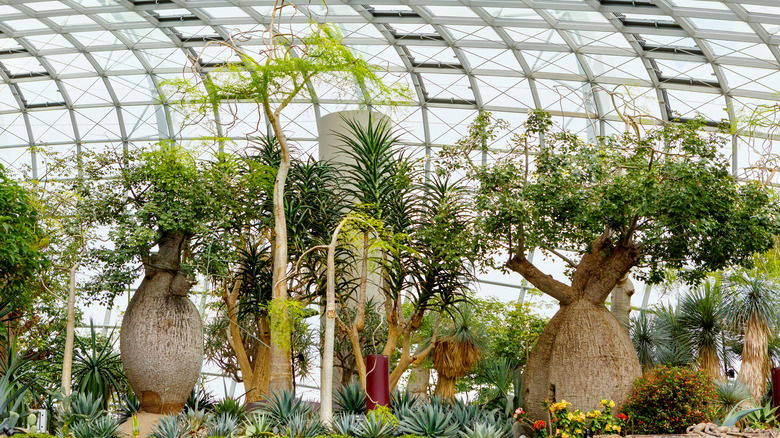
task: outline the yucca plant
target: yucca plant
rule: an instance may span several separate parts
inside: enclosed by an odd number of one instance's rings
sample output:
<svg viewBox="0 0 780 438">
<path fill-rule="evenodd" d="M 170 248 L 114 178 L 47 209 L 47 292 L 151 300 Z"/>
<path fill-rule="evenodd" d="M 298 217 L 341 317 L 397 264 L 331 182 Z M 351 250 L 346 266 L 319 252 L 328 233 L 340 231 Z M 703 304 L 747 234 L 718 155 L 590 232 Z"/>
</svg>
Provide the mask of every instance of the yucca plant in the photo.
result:
<svg viewBox="0 0 780 438">
<path fill-rule="evenodd" d="M 363 414 L 366 410 L 366 395 L 360 383 L 355 380 L 344 385 L 334 393 L 334 401 L 336 405 L 336 412 L 358 414 Z"/>
<path fill-rule="evenodd" d="M 472 307 L 466 304 L 459 305 L 453 319 L 453 326 L 444 330 L 441 337 L 437 339 L 432 349 L 430 358 L 438 375 L 438 381 L 434 393 L 450 400 L 455 394 L 457 380 L 467 374 L 478 362 L 482 357 L 482 352 L 484 348 L 483 333 L 476 332 L 474 328 Z"/>
<path fill-rule="evenodd" d="M 343 413 L 335 415 L 332 420 L 331 427 L 333 432 L 338 435 L 349 436 L 355 436 L 360 423 L 359 417 L 355 414 Z"/>
<path fill-rule="evenodd" d="M 360 422 L 354 433 L 358 438 L 383 438 L 392 436 L 395 433 L 397 420 L 393 417 L 388 418 L 388 415 L 385 415 L 381 412 L 375 410 L 368 413 L 364 421 Z"/>
<path fill-rule="evenodd" d="M 217 416 L 224 414 L 229 414 L 241 422 L 245 417 L 246 413 L 244 408 L 242 404 L 237 400 L 231 397 L 227 397 L 213 405 L 213 413 Z"/>
<path fill-rule="evenodd" d="M 748 387 L 738 380 L 715 380 L 717 400 L 723 412 L 729 412 L 736 407 L 751 399 L 751 394 Z"/>
<path fill-rule="evenodd" d="M 230 438 L 234 437 L 238 430 L 239 423 L 237 418 L 227 413 L 219 415 L 212 415 L 206 425 L 206 430 L 207 436 L 218 437 L 216 436 Z"/>
<path fill-rule="evenodd" d="M 188 428 L 183 424 L 182 419 L 179 415 L 173 414 L 166 414 L 160 418 L 152 429 L 151 434 L 152 438 L 179 438 L 183 436 L 188 432 Z"/>
<path fill-rule="evenodd" d="M 248 437 L 267 437 L 273 435 L 273 425 L 270 419 L 266 414 L 258 413 L 252 413 L 247 420 L 244 435 Z"/>
<path fill-rule="evenodd" d="M 416 435 L 431 438 L 452 438 L 457 436 L 458 430 L 458 424 L 451 421 L 452 417 L 451 413 L 445 411 L 430 404 L 426 404 L 413 411 L 402 420 L 399 425 L 400 430 L 405 434 Z"/>
<path fill-rule="evenodd" d="M 722 343 L 721 333 L 725 330 L 725 321 L 726 311 L 720 290 L 708 283 L 702 287 L 691 291 L 684 295 L 680 301 L 680 322 L 685 338 L 688 342 L 691 349 L 696 352 L 696 357 L 700 368 L 706 371 L 716 378 L 722 376 L 723 372 L 718 354 Z"/>
</svg>

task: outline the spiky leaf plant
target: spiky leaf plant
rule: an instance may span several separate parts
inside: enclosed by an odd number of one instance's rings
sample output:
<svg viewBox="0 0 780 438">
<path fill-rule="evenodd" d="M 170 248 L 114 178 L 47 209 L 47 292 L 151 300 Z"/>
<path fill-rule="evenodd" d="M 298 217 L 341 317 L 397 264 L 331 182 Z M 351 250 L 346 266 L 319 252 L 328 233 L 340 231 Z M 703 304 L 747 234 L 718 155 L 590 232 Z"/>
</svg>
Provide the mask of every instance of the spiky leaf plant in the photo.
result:
<svg viewBox="0 0 780 438">
<path fill-rule="evenodd" d="M 347 436 L 355 436 L 360 423 L 359 417 L 357 415 L 348 413 L 341 413 L 335 415 L 332 420 L 331 427 L 333 432 L 338 435 Z"/>
<path fill-rule="evenodd" d="M 96 400 L 99 396 L 102 401 L 102 408 L 107 409 L 112 395 L 129 387 L 119 353 L 114 350 L 115 342 L 112 331 L 104 340 L 98 340 L 94 324 L 90 320 L 90 336 L 86 338 L 76 337 L 76 347 L 73 352 L 73 375 L 74 391 L 91 393 Z"/>
<path fill-rule="evenodd" d="M 186 425 L 182 422 L 182 418 L 178 415 L 174 414 L 168 414 L 161 417 L 152 429 L 151 434 L 152 438 L 179 438 L 185 435 L 189 430 Z"/>
<path fill-rule="evenodd" d="M 729 412 L 736 407 L 741 405 L 752 398 L 749 388 L 743 383 L 738 380 L 715 380 L 717 401 L 720 405 L 722 412 Z"/>
<path fill-rule="evenodd" d="M 418 405 L 418 399 L 406 388 L 402 391 L 395 389 L 391 394 L 390 406 L 397 418 L 401 419 L 398 414 L 398 410 L 407 411 L 412 410 Z"/>
<path fill-rule="evenodd" d="M 778 407 L 772 407 L 771 404 L 767 404 L 762 406 L 757 410 L 748 414 L 745 419 L 749 427 L 757 429 L 772 429 L 777 427 L 780 423 L 778 416 Z"/>
<path fill-rule="evenodd" d="M 213 413 L 217 416 L 224 414 L 228 414 L 232 416 L 240 421 L 244 419 L 246 415 L 244 407 L 239 401 L 231 397 L 226 397 L 226 398 L 216 403 L 213 408 Z"/>
<path fill-rule="evenodd" d="M 75 424 L 70 430 L 74 438 L 115 438 L 117 435 L 118 424 L 113 417 L 107 415 L 103 415 L 88 421 L 81 421 Z"/>
<path fill-rule="evenodd" d="M 218 437 L 216 436 L 230 438 L 234 437 L 238 430 L 239 422 L 235 417 L 227 413 L 224 413 L 220 415 L 212 415 L 206 425 L 207 436 Z"/>
<path fill-rule="evenodd" d="M 446 330 L 434 345 L 430 356 L 438 375 L 438 380 L 435 393 L 446 399 L 452 399 L 455 394 L 457 380 L 467 374 L 479 361 L 482 357 L 483 346 L 482 335 L 474 330 L 473 313 L 470 305 L 460 305 L 454 316 L 454 326 Z"/>
<path fill-rule="evenodd" d="M 262 410 L 279 425 L 285 425 L 294 414 L 306 415 L 311 412 L 311 406 L 300 399 L 295 397 L 290 391 L 284 390 L 272 393 L 265 402 Z"/>
<path fill-rule="evenodd" d="M 185 428 L 192 434 L 196 434 L 206 424 L 209 419 L 209 414 L 204 410 L 188 410 L 184 409 L 186 410 L 181 414 L 181 419 L 183 423 Z"/>
<path fill-rule="evenodd" d="M 102 403 L 102 397 L 93 398 L 92 394 L 84 393 L 74 393 L 63 399 L 62 407 L 57 409 L 55 416 L 55 423 L 58 428 L 68 430 L 76 425 L 84 422 L 89 423 L 103 414 Z"/>
<path fill-rule="evenodd" d="M 137 398 L 133 392 L 126 393 L 128 394 L 123 394 L 120 398 L 120 403 L 118 412 L 117 417 L 120 424 L 131 418 L 133 414 L 139 412 L 140 408 L 140 403 Z"/>
<path fill-rule="evenodd" d="M 458 430 L 458 424 L 451 421 L 452 417 L 451 413 L 445 411 L 435 406 L 426 404 L 413 411 L 400 422 L 399 427 L 404 434 L 408 434 L 431 438 L 452 438 L 457 436 Z"/>
<path fill-rule="evenodd" d="M 491 425 L 482 423 L 476 423 L 473 428 L 465 427 L 464 430 L 459 432 L 460 438 L 503 438 L 505 435 L 502 434 L 502 432 Z"/>
<path fill-rule="evenodd" d="M 702 287 L 691 291 L 683 296 L 679 305 L 681 313 L 680 321 L 683 331 L 691 349 L 695 351 L 699 366 L 716 378 L 722 376 L 722 369 L 720 365 L 720 359 L 718 355 L 722 342 L 720 334 L 725 330 L 725 308 L 720 290 L 710 284 L 706 284 Z"/>
<path fill-rule="evenodd" d="M 357 429 L 354 433 L 358 438 L 384 438 L 392 436 L 395 433 L 397 420 L 394 418 L 390 418 L 375 409 L 367 414 L 365 420 L 360 423 Z"/>
<path fill-rule="evenodd" d="M 452 420 L 459 425 L 460 429 L 473 425 L 475 421 L 481 418 L 482 410 L 479 405 L 472 403 L 467 403 L 453 397 L 450 404 L 449 411 L 452 415 Z"/>
<path fill-rule="evenodd" d="M 185 404 L 184 411 L 195 410 L 203 410 L 207 412 L 212 412 L 215 403 L 212 395 L 201 386 L 193 388 L 193 389 Z"/>
<path fill-rule="evenodd" d="M 359 382 L 355 381 L 352 381 L 343 386 L 334 393 L 334 400 L 337 408 L 336 411 L 343 413 L 362 414 L 366 412 L 366 397 L 365 392 Z"/>
<path fill-rule="evenodd" d="M 252 413 L 247 419 L 244 435 L 248 437 L 267 437 L 273 435 L 273 425 L 268 415 L 261 413 Z"/>
<path fill-rule="evenodd" d="M 324 434 L 328 431 L 318 416 L 319 415 L 299 413 L 293 413 L 281 429 L 284 436 L 292 438 L 309 438 Z"/>
</svg>

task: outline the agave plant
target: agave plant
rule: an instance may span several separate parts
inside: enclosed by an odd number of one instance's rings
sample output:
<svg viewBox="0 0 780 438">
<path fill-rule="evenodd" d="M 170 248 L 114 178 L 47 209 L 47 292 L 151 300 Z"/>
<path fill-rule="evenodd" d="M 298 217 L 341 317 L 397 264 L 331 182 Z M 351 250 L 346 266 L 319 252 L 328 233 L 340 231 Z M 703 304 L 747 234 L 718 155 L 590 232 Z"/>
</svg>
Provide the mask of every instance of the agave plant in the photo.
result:
<svg viewBox="0 0 780 438">
<path fill-rule="evenodd" d="M 364 421 L 360 423 L 354 433 L 358 438 L 383 438 L 392 436 L 396 430 L 396 425 L 397 421 L 393 417 L 389 418 L 378 410 L 374 410 L 368 413 Z"/>
<path fill-rule="evenodd" d="M 366 396 L 364 391 L 359 382 L 355 381 L 343 385 L 334 395 L 334 400 L 337 407 L 337 412 L 357 414 L 363 414 L 366 410 Z"/>
<path fill-rule="evenodd" d="M 201 386 L 193 389 L 185 404 L 184 411 L 195 410 L 203 410 L 207 412 L 212 411 L 215 404 L 212 395 L 209 393 Z"/>
<path fill-rule="evenodd" d="M 248 437 L 264 437 L 272 435 L 273 426 L 268 416 L 261 413 L 253 413 L 247 420 L 247 422 L 244 435 Z"/>
<path fill-rule="evenodd" d="M 89 421 L 81 421 L 75 424 L 70 430 L 74 438 L 113 438 L 117 437 L 117 432 L 119 425 L 115 419 L 108 415 L 102 415 Z"/>
<path fill-rule="evenodd" d="M 391 393 L 390 406 L 395 416 L 400 419 L 398 411 L 400 410 L 405 412 L 413 410 L 418 405 L 418 400 L 406 387 L 403 391 L 395 390 Z"/>
<path fill-rule="evenodd" d="M 736 407 L 741 405 L 746 401 L 750 400 L 751 396 L 749 388 L 744 384 L 737 380 L 716 380 L 716 399 L 724 412 L 728 412 Z"/>
<path fill-rule="evenodd" d="M 460 438 L 502 438 L 506 436 L 502 432 L 491 425 L 482 423 L 476 423 L 473 428 L 465 427 L 464 430 L 459 432 Z"/>
<path fill-rule="evenodd" d="M 285 390 L 272 393 L 265 403 L 262 409 L 268 416 L 278 424 L 284 426 L 292 416 L 297 414 L 306 415 L 311 412 L 311 406 L 300 399 L 296 398 L 291 392 Z"/>
<path fill-rule="evenodd" d="M 225 412 L 224 414 L 212 416 L 206 425 L 207 436 L 218 437 L 225 437 L 230 438 L 234 437 L 238 430 L 239 423 L 237 418 Z"/>
<path fill-rule="evenodd" d="M 209 414 L 204 410 L 186 410 L 181 414 L 182 421 L 190 434 L 196 434 L 205 425 L 209 418 Z"/>
<path fill-rule="evenodd" d="M 244 407 L 239 401 L 231 397 L 227 397 L 213 405 L 213 410 L 214 414 L 218 416 L 224 414 L 228 414 L 232 416 L 240 421 L 244 419 L 246 414 Z"/>
<path fill-rule="evenodd" d="M 354 414 L 345 413 L 335 414 L 332 420 L 331 427 L 335 434 L 345 436 L 355 436 L 360 424 L 360 421 L 358 416 Z"/>
<path fill-rule="evenodd" d="M 325 434 L 327 430 L 318 415 L 307 414 L 303 413 L 293 413 L 287 420 L 282 429 L 284 436 L 292 438 L 309 438 Z"/>
<path fill-rule="evenodd" d="M 154 438 L 179 438 L 183 436 L 188 432 L 188 428 L 182 421 L 181 416 L 174 414 L 166 414 L 160 418 L 156 425 L 152 428 L 151 435 Z"/>
<path fill-rule="evenodd" d="M 479 405 L 472 403 L 466 403 L 456 398 L 452 398 L 449 409 L 452 415 L 452 420 L 460 426 L 458 427 L 462 429 L 465 427 L 470 426 L 482 417 L 482 410 Z"/>
<path fill-rule="evenodd" d="M 105 412 L 102 407 L 102 397 L 93 398 L 93 394 L 81 393 L 74 393 L 62 399 L 62 408 L 58 407 L 55 416 L 55 422 L 58 427 L 66 432 L 77 425 L 83 423 L 89 423 L 101 416 Z"/>
<path fill-rule="evenodd" d="M 431 438 L 452 438 L 457 436 L 459 424 L 451 422 L 452 414 L 430 404 L 426 404 L 413 411 L 402 420 L 399 425 L 400 430 L 405 434 L 416 435 Z"/>
</svg>

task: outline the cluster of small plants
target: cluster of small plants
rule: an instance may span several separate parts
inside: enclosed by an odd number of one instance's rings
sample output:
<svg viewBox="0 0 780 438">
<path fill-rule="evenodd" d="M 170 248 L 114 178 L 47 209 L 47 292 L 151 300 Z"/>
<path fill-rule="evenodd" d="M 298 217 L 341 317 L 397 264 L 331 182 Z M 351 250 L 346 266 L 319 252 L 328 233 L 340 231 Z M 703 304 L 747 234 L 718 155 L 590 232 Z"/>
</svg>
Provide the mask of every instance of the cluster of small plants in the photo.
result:
<svg viewBox="0 0 780 438">
<path fill-rule="evenodd" d="M 616 403 L 612 400 L 602 399 L 600 403 L 601 410 L 597 409 L 586 412 L 579 410 L 571 411 L 572 404 L 563 399 L 559 402 L 553 402 L 545 401 L 544 406 L 549 411 L 550 419 L 549 429 L 544 419 L 532 422 L 532 427 L 536 433 L 537 437 L 566 438 L 581 438 L 588 436 L 607 434 L 625 435 L 627 416 L 621 412 L 615 416 L 613 412 Z M 517 410 L 515 416 L 520 421 L 525 421 L 525 415 L 521 408 Z"/>
<path fill-rule="evenodd" d="M 716 389 L 711 377 L 705 372 L 688 368 L 658 366 L 636 380 L 632 391 L 623 407 L 623 412 L 628 415 L 630 430 L 636 434 L 674 434 L 685 433 L 687 426 L 712 421 L 717 417 Z"/>
</svg>

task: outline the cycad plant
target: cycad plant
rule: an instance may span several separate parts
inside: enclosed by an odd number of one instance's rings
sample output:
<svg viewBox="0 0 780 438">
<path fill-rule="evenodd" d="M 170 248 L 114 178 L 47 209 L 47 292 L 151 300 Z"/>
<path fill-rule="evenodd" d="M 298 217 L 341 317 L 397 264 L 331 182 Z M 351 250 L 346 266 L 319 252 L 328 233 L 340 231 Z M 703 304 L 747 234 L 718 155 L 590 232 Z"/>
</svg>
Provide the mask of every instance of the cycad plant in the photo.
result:
<svg viewBox="0 0 780 438">
<path fill-rule="evenodd" d="M 780 297 L 778 293 L 778 286 L 765 275 L 736 274 L 729 277 L 725 285 L 725 295 L 728 320 L 732 329 L 743 334 L 742 361 L 739 378 L 750 390 L 754 404 L 760 404 L 763 397 L 771 366 L 771 361 L 769 353 L 769 341 L 776 336 L 778 329 L 778 305 L 780 305 Z"/>
<path fill-rule="evenodd" d="M 708 283 L 703 286 L 692 290 L 685 294 L 680 301 L 680 324 L 683 333 L 692 351 L 695 351 L 699 367 L 714 377 L 721 377 L 723 374 L 718 353 L 721 349 L 722 340 L 721 333 L 726 330 L 725 323 L 726 311 L 719 288 Z"/>
</svg>

